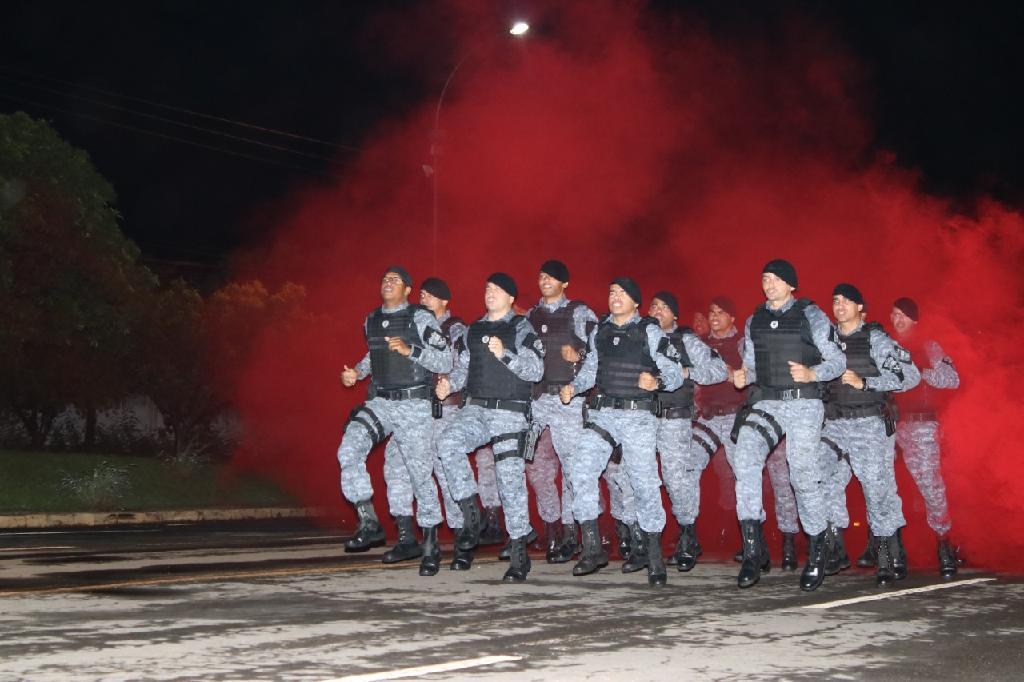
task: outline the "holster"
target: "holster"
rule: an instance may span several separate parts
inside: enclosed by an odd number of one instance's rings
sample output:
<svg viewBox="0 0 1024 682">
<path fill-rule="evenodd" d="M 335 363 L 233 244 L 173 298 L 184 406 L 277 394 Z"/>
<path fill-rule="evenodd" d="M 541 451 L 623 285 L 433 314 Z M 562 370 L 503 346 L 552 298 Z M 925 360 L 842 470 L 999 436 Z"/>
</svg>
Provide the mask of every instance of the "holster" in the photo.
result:
<svg viewBox="0 0 1024 682">
<path fill-rule="evenodd" d="M 894 414 L 895 406 L 889 405 L 887 404 L 883 409 L 881 417 L 882 417 L 885 427 L 886 436 L 889 437 L 895 434 L 896 430 L 896 415 Z"/>
<path fill-rule="evenodd" d="M 730 433 L 730 438 L 733 443 L 737 443 L 740 430 L 746 419 L 750 414 L 753 406 L 749 403 L 746 403 L 737 410 L 733 426 Z"/>
</svg>

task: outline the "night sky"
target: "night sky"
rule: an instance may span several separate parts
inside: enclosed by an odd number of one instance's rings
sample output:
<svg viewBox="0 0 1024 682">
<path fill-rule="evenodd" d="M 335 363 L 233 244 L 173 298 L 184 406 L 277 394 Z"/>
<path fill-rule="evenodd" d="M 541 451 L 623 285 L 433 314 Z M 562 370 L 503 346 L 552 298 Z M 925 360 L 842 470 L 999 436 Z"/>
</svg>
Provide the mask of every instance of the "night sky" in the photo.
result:
<svg viewBox="0 0 1024 682">
<path fill-rule="evenodd" d="M 378 2 L 52 2 L 5 2 L 0 30 L 0 113 L 22 111 L 51 121 L 64 138 L 87 151 L 118 192 L 125 231 L 150 258 L 217 263 L 235 249 L 260 237 L 273 223 L 273 204 L 293 189 L 333 182 L 374 127 L 401 117 L 419 103 L 435 97 L 458 56 L 453 53 L 458 24 L 446 24 L 447 4 Z M 945 9 L 910 3 L 708 3 L 653 2 L 648 11 L 702 22 L 716 38 L 771 40 L 796 21 L 823 27 L 861 64 L 866 109 L 871 113 L 875 150 L 891 150 L 900 165 L 920 170 L 923 189 L 955 199 L 965 210 L 982 193 L 1019 206 L 1024 200 L 1024 100 L 1022 96 L 1024 5 L 966 5 Z M 409 14 L 423 18 L 422 30 L 436 33 L 436 60 L 393 58 L 393 46 L 410 30 Z M 530 18 L 529 2 L 509 3 L 508 16 Z M 546 38 L 557 40 L 558 26 L 543 26 Z M 426 162 L 429 131 L 423 131 Z M 258 128 L 290 132 L 281 136 Z"/>
</svg>

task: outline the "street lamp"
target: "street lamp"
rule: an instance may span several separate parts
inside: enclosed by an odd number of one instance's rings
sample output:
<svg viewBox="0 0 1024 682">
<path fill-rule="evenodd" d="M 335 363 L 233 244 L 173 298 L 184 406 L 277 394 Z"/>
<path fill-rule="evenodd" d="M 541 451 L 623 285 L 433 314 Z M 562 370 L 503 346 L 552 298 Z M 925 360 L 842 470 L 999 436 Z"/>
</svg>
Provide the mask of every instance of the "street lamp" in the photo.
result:
<svg viewBox="0 0 1024 682">
<path fill-rule="evenodd" d="M 461 58 L 450 71 L 440 92 L 435 112 L 430 151 L 431 163 L 423 166 L 424 173 L 432 180 L 432 269 L 437 273 L 437 251 L 439 228 L 439 219 L 438 180 L 440 149 L 440 116 L 447 91 L 454 77 L 461 67 L 477 50 L 481 44 L 478 40 Z M 526 34 L 530 28 L 529 24 L 524 21 L 515 21 L 507 31 L 514 37 L 520 37 Z"/>
</svg>

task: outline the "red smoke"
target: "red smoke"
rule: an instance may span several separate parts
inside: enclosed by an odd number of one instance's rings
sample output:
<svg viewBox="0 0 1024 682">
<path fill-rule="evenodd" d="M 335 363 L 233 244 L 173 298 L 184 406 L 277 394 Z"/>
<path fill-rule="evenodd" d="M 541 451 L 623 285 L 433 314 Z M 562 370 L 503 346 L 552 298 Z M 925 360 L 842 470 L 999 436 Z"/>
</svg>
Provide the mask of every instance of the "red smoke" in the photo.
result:
<svg viewBox="0 0 1024 682">
<path fill-rule="evenodd" d="M 364 394 L 364 388 L 342 390 L 337 374 L 364 354 L 361 320 L 379 301 L 379 276 L 389 262 L 404 263 L 418 280 L 438 274 L 452 285 L 454 313 L 473 319 L 482 312 L 482 281 L 494 269 L 517 277 L 523 307 L 536 300 L 536 268 L 547 258 L 562 258 L 573 272 L 570 292 L 604 313 L 607 281 L 619 274 L 632 275 L 647 295 L 663 287 L 677 292 L 686 321 L 716 293 L 730 294 L 745 311 L 760 301 L 759 270 L 768 259 L 784 256 L 798 267 L 801 294 L 817 300 L 828 313 L 832 285 L 848 280 L 863 290 L 871 318 L 887 323 L 892 299 L 911 295 L 960 371 L 963 383 L 944 420 L 943 464 L 956 536 L 977 566 L 1010 568 L 1009 558 L 1024 548 L 1024 534 L 1002 534 L 1024 513 L 1024 478 L 1012 430 L 1024 417 L 1012 387 L 1021 385 L 1022 216 L 1007 207 L 984 201 L 973 216 L 955 215 L 946 201 L 920 193 L 915 173 L 899 167 L 890 155 L 871 150 L 865 77 L 829 34 L 795 19 L 788 34 L 771 42 L 749 43 L 714 37 L 698 24 L 667 20 L 615 2 L 581 2 L 531 10 L 535 31 L 518 41 L 503 33 L 502 18 L 482 14 L 475 3 L 443 5 L 428 15 L 391 15 L 373 26 L 369 42 L 389 49 L 387 64 L 439 64 L 428 76 L 440 87 L 450 67 L 469 54 L 450 85 L 441 116 L 439 180 L 439 263 L 432 264 L 431 182 L 420 166 L 429 163 L 435 96 L 400 120 L 384 121 L 339 184 L 295 193 L 271 242 L 239 259 L 246 276 L 305 284 L 318 319 L 286 341 L 264 339 L 240 388 L 239 405 L 255 437 L 249 453 L 312 503 L 330 505 L 350 520 L 352 510 L 340 499 L 335 452 L 345 414 Z M 914 503 L 920 496 L 901 473 L 912 559 L 934 564 L 932 537 Z M 716 515 L 713 485 L 703 507 L 702 529 L 711 536 L 723 525 L 734 534 L 735 518 Z M 863 520 L 859 491 L 851 487 L 851 511 Z M 380 454 L 372 454 L 370 470 L 380 472 Z M 377 510 L 386 515 L 382 489 Z"/>
</svg>

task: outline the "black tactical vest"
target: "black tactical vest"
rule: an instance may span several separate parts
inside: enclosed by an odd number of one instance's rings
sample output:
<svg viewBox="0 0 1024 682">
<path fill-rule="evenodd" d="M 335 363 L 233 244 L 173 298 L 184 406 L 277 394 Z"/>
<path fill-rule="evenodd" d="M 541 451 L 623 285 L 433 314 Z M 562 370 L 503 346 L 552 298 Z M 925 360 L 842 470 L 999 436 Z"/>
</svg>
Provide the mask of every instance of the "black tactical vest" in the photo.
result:
<svg viewBox="0 0 1024 682">
<path fill-rule="evenodd" d="M 566 305 L 561 307 L 552 312 L 540 303 L 526 315 L 547 350 L 544 359 L 544 376 L 535 388 L 541 393 L 550 385 L 564 385 L 572 382 L 578 370 L 577 364 L 566 362 L 562 357 L 561 350 L 563 345 L 569 345 L 577 351 L 582 351 L 586 346 L 586 341 L 581 339 L 575 334 L 574 323 L 574 311 L 585 304 L 580 301 L 571 301 Z M 591 327 L 586 330 L 589 337 Z"/>
<path fill-rule="evenodd" d="M 488 349 L 488 342 L 493 335 L 500 338 L 506 349 L 514 353 L 516 349 L 515 344 L 518 324 L 524 317 L 516 315 L 506 321 L 491 321 L 484 319 L 473 323 L 469 328 L 468 339 L 470 355 L 469 373 L 465 391 L 473 398 L 490 398 L 527 401 L 531 398 L 532 383 L 519 378 Z M 524 348 L 522 352 L 533 352 L 533 348 Z"/>
<path fill-rule="evenodd" d="M 687 377 L 679 389 L 670 392 L 664 391 L 658 393 L 659 401 L 664 408 L 687 407 L 692 407 L 694 403 L 694 397 L 695 383 Z M 694 366 L 688 356 L 683 339 L 684 334 L 693 334 L 693 330 L 687 327 L 677 327 L 674 331 L 668 334 L 669 342 L 679 351 L 679 362 L 682 367 L 687 368 Z"/>
<path fill-rule="evenodd" d="M 429 370 L 396 352 L 390 351 L 384 337 L 399 337 L 409 345 L 422 345 L 414 321 L 414 315 L 417 310 L 427 310 L 423 306 L 411 304 L 396 312 L 386 313 L 379 308 L 368 316 L 366 324 L 366 337 L 371 363 L 371 383 L 377 389 L 390 390 L 424 386 L 430 384 L 431 376 Z"/>
<path fill-rule="evenodd" d="M 863 378 L 880 376 L 880 372 L 870 354 L 871 347 L 870 338 L 873 329 L 883 329 L 878 323 L 870 322 L 862 325 L 860 329 L 847 336 L 839 335 L 839 341 L 847 359 L 847 369 L 852 370 Z M 842 383 L 839 377 L 827 383 L 825 400 L 831 405 L 843 407 L 859 407 L 880 406 L 885 402 L 886 392 L 859 390 Z"/>
<path fill-rule="evenodd" d="M 697 388 L 697 401 L 704 413 L 712 415 L 728 413 L 746 402 L 747 388 L 737 391 L 730 378 L 723 382 L 710 385 L 703 385 Z M 725 338 L 718 338 L 710 333 L 701 339 L 720 355 L 726 364 L 734 370 L 742 367 L 742 358 L 739 351 L 738 344 L 742 337 L 738 334 Z"/>
<path fill-rule="evenodd" d="M 792 361 L 811 367 L 821 362 L 821 355 L 813 341 L 809 324 L 804 311 L 811 302 L 807 299 L 798 299 L 785 313 L 778 315 L 771 312 L 763 305 L 758 307 L 751 322 L 750 333 L 754 348 L 757 385 L 768 388 L 786 389 L 810 386 L 806 383 L 797 383 L 792 379 L 788 362 Z"/>
<path fill-rule="evenodd" d="M 638 387 L 641 372 L 648 372 L 657 376 L 659 371 L 649 349 L 647 329 L 650 325 L 659 326 L 655 319 L 647 317 L 620 327 L 614 324 L 609 317 L 599 324 L 595 340 L 598 356 L 598 369 L 596 379 L 596 386 L 599 394 L 617 398 L 638 399 L 653 398 L 654 394 Z"/>
<path fill-rule="evenodd" d="M 458 355 L 464 347 L 462 336 L 456 339 L 452 339 L 451 334 L 451 329 L 456 324 L 465 324 L 461 318 L 451 316 L 441 324 L 441 329 L 445 339 L 451 343 L 453 358 L 457 361 Z M 453 392 L 442 402 L 446 405 L 456 405 L 460 403 L 461 398 L 461 394 L 457 392 Z M 437 381 L 441 375 L 434 374 L 433 386 L 436 387 Z"/>
</svg>

